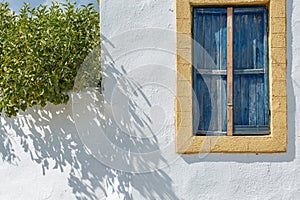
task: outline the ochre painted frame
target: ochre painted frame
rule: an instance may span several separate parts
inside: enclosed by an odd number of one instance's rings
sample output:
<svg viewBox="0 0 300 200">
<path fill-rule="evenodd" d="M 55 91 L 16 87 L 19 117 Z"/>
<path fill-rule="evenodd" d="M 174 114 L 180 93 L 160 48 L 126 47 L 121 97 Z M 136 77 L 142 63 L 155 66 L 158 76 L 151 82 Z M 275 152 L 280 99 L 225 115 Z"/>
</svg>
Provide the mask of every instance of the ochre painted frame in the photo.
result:
<svg viewBox="0 0 300 200">
<path fill-rule="evenodd" d="M 220 153 L 269 153 L 286 152 L 287 146 L 287 105 L 286 82 L 286 67 L 287 63 L 286 56 L 286 0 L 176 0 L 176 16 L 177 38 L 177 78 L 176 115 L 176 149 L 177 153 L 188 153 L 186 154 L 207 152 Z M 269 92 L 271 117 L 270 128 L 271 134 L 264 136 L 193 136 L 192 99 L 192 44 L 192 6 L 205 6 L 209 5 L 267 5 L 269 9 L 269 36 Z"/>
</svg>

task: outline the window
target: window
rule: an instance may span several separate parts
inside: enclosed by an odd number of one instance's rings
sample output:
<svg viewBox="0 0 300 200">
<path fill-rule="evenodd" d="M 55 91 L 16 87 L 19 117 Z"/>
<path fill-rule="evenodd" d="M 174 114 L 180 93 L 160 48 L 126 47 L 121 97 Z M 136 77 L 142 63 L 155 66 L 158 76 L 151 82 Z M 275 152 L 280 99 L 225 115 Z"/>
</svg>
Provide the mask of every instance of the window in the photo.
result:
<svg viewBox="0 0 300 200">
<path fill-rule="evenodd" d="M 176 5 L 177 43 L 177 84 L 176 107 L 176 147 L 178 153 L 220 152 L 231 153 L 265 153 L 286 152 L 287 117 L 286 90 L 286 4 L 285 0 L 177 0 Z"/>
<path fill-rule="evenodd" d="M 268 88 L 268 70 L 267 11 L 266 6 L 261 6 L 233 7 L 193 7 L 193 30 L 192 32 L 194 41 L 193 56 L 193 89 L 197 97 L 193 103 L 194 135 L 254 135 L 269 134 L 269 111 Z"/>
</svg>

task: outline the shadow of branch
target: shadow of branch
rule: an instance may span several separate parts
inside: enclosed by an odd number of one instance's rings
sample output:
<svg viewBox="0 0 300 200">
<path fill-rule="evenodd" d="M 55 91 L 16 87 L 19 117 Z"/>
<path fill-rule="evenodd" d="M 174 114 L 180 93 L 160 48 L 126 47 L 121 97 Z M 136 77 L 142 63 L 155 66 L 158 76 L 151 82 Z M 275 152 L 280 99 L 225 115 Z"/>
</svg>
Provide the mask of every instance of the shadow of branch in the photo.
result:
<svg viewBox="0 0 300 200">
<path fill-rule="evenodd" d="M 149 107 L 152 106 L 143 93 L 139 86 L 133 82 L 127 80 L 118 84 L 120 97 L 126 102 L 116 106 L 117 110 L 122 111 L 122 106 L 127 105 L 128 112 L 111 113 L 102 117 L 107 105 L 98 89 L 75 94 L 80 102 L 71 101 L 66 105 L 47 105 L 44 109 L 34 108 L 11 119 L 1 118 L 4 123 L 0 135 L 0 151 L 2 155 L 2 159 L 10 163 L 18 162 L 18 156 L 15 152 L 12 144 L 13 140 L 9 134 L 13 134 L 17 139 L 24 152 L 29 154 L 33 162 L 41 166 L 44 175 L 50 170 L 68 171 L 69 175 L 68 179 L 69 185 L 77 199 L 99 199 L 99 195 L 104 198 L 111 194 L 116 194 L 119 199 L 132 199 L 132 190 L 136 191 L 146 199 L 178 199 L 172 189 L 172 181 L 163 170 L 153 170 L 161 162 L 166 162 L 162 156 L 138 156 L 143 153 L 159 151 L 156 137 L 151 128 L 151 117 L 143 113 L 142 118 L 140 112 L 144 108 L 139 108 L 136 102 L 129 98 L 126 91 L 131 90 L 137 96 L 144 99 Z M 114 69 L 112 64 L 110 72 L 107 76 L 112 77 L 114 81 L 118 81 L 120 75 L 127 72 Z M 143 130 L 148 130 L 151 136 L 143 134 Z M 87 150 L 87 142 L 92 145 Z M 105 130 L 99 135 L 99 129 Z M 81 106 L 78 111 L 76 105 Z M 89 137 L 82 139 L 83 135 Z M 95 151 L 99 152 L 96 156 Z"/>
</svg>

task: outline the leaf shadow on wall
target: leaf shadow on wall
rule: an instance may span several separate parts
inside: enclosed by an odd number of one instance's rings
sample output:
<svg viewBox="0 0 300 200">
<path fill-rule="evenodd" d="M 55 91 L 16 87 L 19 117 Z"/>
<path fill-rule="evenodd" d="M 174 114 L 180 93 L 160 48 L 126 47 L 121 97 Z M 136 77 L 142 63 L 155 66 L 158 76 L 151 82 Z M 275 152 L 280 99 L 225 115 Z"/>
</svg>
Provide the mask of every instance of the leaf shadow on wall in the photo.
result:
<svg viewBox="0 0 300 200">
<path fill-rule="evenodd" d="M 22 162 L 21 156 L 14 149 L 15 140 L 23 151 L 31 157 L 32 162 L 41 166 L 44 175 L 50 170 L 59 170 L 68 174 L 68 183 L 77 199 L 103 199 L 110 197 L 117 199 L 133 199 L 132 190 L 145 199 L 178 199 L 173 190 L 171 178 L 157 166 L 167 161 L 158 153 L 151 152 L 160 152 L 156 137 L 151 130 L 151 117 L 145 114 L 142 119 L 138 107 L 135 101 L 128 98 L 128 90 L 134 90 L 134 94 L 152 106 L 147 97 L 136 83 L 123 79 L 123 83 L 119 81 L 120 77 L 127 73 L 124 68 L 116 69 L 113 63 L 108 63 L 105 76 L 109 78 L 114 82 L 118 82 L 118 97 L 121 111 L 123 105 L 127 106 L 129 112 L 117 112 L 118 122 L 116 122 L 115 114 L 106 110 L 110 103 L 105 103 L 103 96 L 99 91 L 92 89 L 77 93 L 72 93 L 73 97 L 67 105 L 48 105 L 42 109 L 35 108 L 12 119 L 1 117 L 0 144 L 0 152 L 2 159 L 11 164 Z M 152 136 L 142 135 L 146 128 Z M 140 132 L 137 138 L 135 131 Z"/>
</svg>

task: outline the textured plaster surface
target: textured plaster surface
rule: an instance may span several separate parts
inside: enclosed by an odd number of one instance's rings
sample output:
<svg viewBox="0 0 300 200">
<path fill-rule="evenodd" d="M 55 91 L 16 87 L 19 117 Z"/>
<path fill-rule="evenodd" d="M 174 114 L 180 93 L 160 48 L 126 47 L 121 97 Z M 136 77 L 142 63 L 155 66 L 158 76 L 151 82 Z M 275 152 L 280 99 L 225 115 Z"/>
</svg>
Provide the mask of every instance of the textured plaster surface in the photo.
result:
<svg viewBox="0 0 300 200">
<path fill-rule="evenodd" d="M 38 199 L 153 199 L 262 199 L 299 199 L 300 195 L 300 127 L 299 123 L 300 71 L 300 34 L 300 24 L 300 1 L 287 1 L 287 53 L 288 57 L 287 74 L 288 122 L 288 153 L 263 155 L 265 154 L 218 154 L 176 155 L 175 150 L 175 126 L 176 66 L 175 2 L 171 0 L 127 0 L 103 0 L 101 7 L 101 27 L 104 52 L 103 56 L 106 75 L 103 96 L 99 97 L 92 91 L 87 91 L 75 96 L 69 104 L 61 106 L 48 106 L 42 110 L 31 110 L 13 119 L 0 118 L 0 153 L 3 159 L 0 164 L 0 199 Z"/>
</svg>

